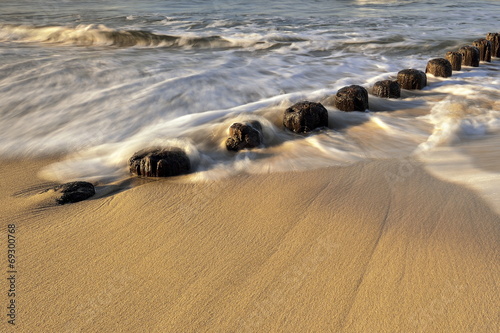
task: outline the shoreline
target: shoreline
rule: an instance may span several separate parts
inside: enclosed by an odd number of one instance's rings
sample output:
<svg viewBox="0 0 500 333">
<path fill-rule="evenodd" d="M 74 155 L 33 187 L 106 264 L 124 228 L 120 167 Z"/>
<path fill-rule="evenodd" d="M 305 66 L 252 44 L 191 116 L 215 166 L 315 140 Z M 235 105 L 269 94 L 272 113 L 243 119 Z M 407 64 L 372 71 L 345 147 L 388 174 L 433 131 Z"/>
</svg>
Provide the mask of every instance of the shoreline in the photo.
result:
<svg viewBox="0 0 500 333">
<path fill-rule="evenodd" d="M 7 0 L 0 15 L 1 90 L 0 153 L 0 214 L 4 275 L 2 332 L 417 332 L 500 333 L 500 168 L 498 158 L 500 139 L 500 34 L 492 24 L 500 18 L 496 2 L 341 1 L 308 3 L 291 1 L 261 5 L 244 2 L 167 3 L 159 1 L 120 4 L 65 2 L 64 6 L 40 2 L 21 4 Z"/>
<path fill-rule="evenodd" d="M 70 205 L 42 207 L 33 190 L 44 183 L 32 175 L 54 159 L 24 161 L 20 168 L 16 161 L 1 162 L 1 205 L 6 223 L 15 222 L 18 228 L 19 274 L 17 329 L 69 332 L 77 330 L 218 331 L 292 330 L 343 331 L 493 332 L 498 329 L 497 311 L 500 304 L 495 292 L 500 282 L 500 218 L 471 190 L 433 178 L 416 163 L 411 174 L 401 175 L 401 162 L 394 160 L 360 162 L 347 167 L 334 167 L 310 171 L 261 174 L 242 174 L 226 179 L 192 184 L 178 179 L 124 184 L 129 188 Z M 387 180 L 387 172 L 401 177 L 392 183 Z"/>
</svg>

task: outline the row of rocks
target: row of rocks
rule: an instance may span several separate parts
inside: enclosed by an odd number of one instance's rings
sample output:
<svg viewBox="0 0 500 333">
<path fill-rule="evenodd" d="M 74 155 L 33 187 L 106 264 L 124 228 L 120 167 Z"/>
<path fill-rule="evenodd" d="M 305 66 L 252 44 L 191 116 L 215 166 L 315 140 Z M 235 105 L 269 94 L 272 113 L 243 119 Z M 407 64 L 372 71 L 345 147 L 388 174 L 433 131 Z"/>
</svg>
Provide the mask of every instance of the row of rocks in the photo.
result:
<svg viewBox="0 0 500 333">
<path fill-rule="evenodd" d="M 451 77 L 453 71 L 460 71 L 462 66 L 478 67 L 480 61 L 491 62 L 491 57 L 500 57 L 500 33 L 488 33 L 486 37 L 476 40 L 470 45 L 462 47 L 457 51 L 447 52 L 444 58 L 429 59 L 425 72 L 415 69 L 405 69 L 398 72 L 396 80 L 384 80 L 376 82 L 372 88 L 372 95 L 383 98 L 400 98 L 401 89 L 411 90 L 424 88 L 427 84 L 426 72 L 438 77 Z M 129 169 L 132 174 L 145 177 L 168 177 L 182 175 L 191 172 L 191 162 L 185 151 L 177 147 L 161 148 L 154 147 L 142 150 L 135 153 L 129 160 Z M 294 133 L 307 133 L 319 128 L 328 127 L 328 111 L 321 103 L 302 101 L 286 109 L 283 116 L 283 126 Z M 224 144 L 229 152 L 255 148 L 264 144 L 262 126 L 257 120 L 246 123 L 233 123 L 229 129 L 229 137 Z M 335 96 L 335 107 L 341 111 L 349 112 L 354 111 L 364 111 L 369 108 L 368 99 L 368 91 L 363 87 L 356 84 L 339 89 Z M 94 185 L 88 182 L 77 181 L 59 185 L 50 189 L 57 193 L 56 203 L 63 204 L 78 202 L 89 198 L 95 195 Z"/>
<path fill-rule="evenodd" d="M 491 62 L 491 57 L 500 57 L 500 33 L 488 33 L 486 37 L 475 40 L 471 45 L 461 47 L 458 51 L 446 52 L 446 58 L 451 64 L 453 70 L 457 71 L 461 70 L 461 66 L 479 67 L 480 61 Z"/>
<path fill-rule="evenodd" d="M 482 38 L 474 41 L 472 46 L 464 46 L 456 52 L 447 52 L 444 58 L 436 58 L 428 61 L 425 72 L 415 69 L 405 69 L 398 72 L 396 81 L 390 80 L 377 81 L 372 88 L 372 95 L 383 98 L 400 98 L 402 89 L 412 90 L 424 88 L 427 84 L 427 73 L 440 77 L 446 78 L 452 76 L 452 72 L 461 70 L 461 65 L 477 67 L 480 61 L 491 61 L 491 56 L 500 57 L 500 33 L 488 33 L 486 38 Z M 307 101 L 302 101 L 286 109 L 283 118 L 284 127 L 296 133 L 306 133 L 315 129 L 328 126 L 328 113 L 325 107 L 319 103 Z M 262 128 L 258 122 L 248 123 L 249 124 L 235 123 L 229 128 L 230 136 L 226 142 L 227 150 L 236 151 L 258 147 L 263 143 Z M 364 87 L 357 85 L 351 85 L 338 90 L 335 97 L 335 107 L 341 111 L 364 111 L 369 108 L 368 92 Z"/>
<path fill-rule="evenodd" d="M 478 66 L 480 60 L 491 61 L 492 49 L 495 56 L 499 56 L 500 34 L 488 34 L 487 38 L 474 41 L 472 46 L 464 46 L 456 52 L 448 52 L 445 58 L 438 58 L 429 60 L 425 72 L 415 69 L 405 69 L 398 72 L 396 80 L 384 80 L 376 82 L 372 89 L 372 95 L 383 98 L 400 98 L 402 89 L 412 90 L 424 88 L 427 84 L 427 73 L 440 77 L 450 77 L 453 70 L 461 70 L 461 66 Z M 177 148 L 160 149 L 155 147 L 138 152 L 129 160 L 130 172 L 139 176 L 152 177 L 163 177 L 179 175 L 190 172 L 190 164 L 188 156 L 181 150 Z M 283 117 L 283 127 L 295 133 L 307 133 L 319 128 L 328 127 L 328 111 L 321 103 L 303 101 L 293 105 L 285 110 Z M 257 120 L 246 123 L 233 123 L 229 129 L 229 136 L 225 142 L 226 150 L 231 151 L 237 151 L 259 147 L 264 144 L 261 124 Z M 336 92 L 334 105 L 338 110 L 347 112 L 356 111 L 366 111 L 369 107 L 368 92 L 364 87 L 357 85 L 352 85 L 341 88 Z"/>
</svg>

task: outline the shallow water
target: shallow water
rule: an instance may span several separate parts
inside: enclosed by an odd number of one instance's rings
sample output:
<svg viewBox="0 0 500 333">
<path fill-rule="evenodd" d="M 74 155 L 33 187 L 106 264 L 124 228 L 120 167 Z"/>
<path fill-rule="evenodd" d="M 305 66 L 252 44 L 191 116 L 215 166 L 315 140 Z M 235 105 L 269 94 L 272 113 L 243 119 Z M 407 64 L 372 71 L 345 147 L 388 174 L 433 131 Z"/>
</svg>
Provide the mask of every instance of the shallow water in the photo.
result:
<svg viewBox="0 0 500 333">
<path fill-rule="evenodd" d="M 420 159 L 433 168 L 437 159 L 445 179 L 461 158 L 471 163 L 467 172 L 463 170 L 453 180 L 465 179 L 471 169 L 488 172 L 489 183 L 499 180 L 496 165 L 500 130 L 499 59 L 476 68 L 465 68 L 447 80 L 429 76 L 430 85 L 421 92 L 404 92 L 401 100 L 385 100 L 370 96 L 370 110 L 365 113 L 342 113 L 331 104 L 331 96 L 344 85 L 357 84 L 370 88 L 377 80 L 394 77 L 403 68 L 424 69 L 428 59 L 439 57 L 493 31 L 500 18 L 500 3 L 495 1 L 317 1 L 306 3 L 295 1 L 263 2 L 221 1 L 182 2 L 166 1 L 125 2 L 109 4 L 92 1 L 74 3 L 67 1 L 3 1 L 0 19 L 0 157 L 33 157 L 51 154 L 69 154 L 68 159 L 44 171 L 46 177 L 59 180 L 86 179 L 108 182 L 128 176 L 126 162 L 133 152 L 150 145 L 175 145 L 185 147 L 195 163 L 196 179 L 225 177 L 239 171 L 264 172 L 308 169 L 378 158 Z M 330 128 L 307 136 L 298 136 L 282 130 L 281 117 L 285 108 L 301 100 L 321 101 L 329 110 Z M 261 120 L 267 147 L 235 154 L 227 152 L 224 147 L 228 127 L 236 120 Z"/>
</svg>

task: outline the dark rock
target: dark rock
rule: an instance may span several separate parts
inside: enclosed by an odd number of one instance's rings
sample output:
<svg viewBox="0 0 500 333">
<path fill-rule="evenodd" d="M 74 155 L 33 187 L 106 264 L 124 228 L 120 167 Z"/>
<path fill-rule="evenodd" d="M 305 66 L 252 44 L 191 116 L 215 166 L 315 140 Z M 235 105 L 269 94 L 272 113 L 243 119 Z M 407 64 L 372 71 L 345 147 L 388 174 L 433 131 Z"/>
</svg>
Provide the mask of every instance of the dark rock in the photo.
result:
<svg viewBox="0 0 500 333">
<path fill-rule="evenodd" d="M 479 49 L 480 55 L 480 61 L 492 62 L 491 61 L 492 45 L 490 41 L 484 38 L 480 38 L 482 39 L 475 40 L 472 45 L 476 47 Z"/>
<path fill-rule="evenodd" d="M 62 195 L 56 199 L 56 202 L 61 205 L 69 203 L 75 203 L 80 201 L 85 200 L 95 195 L 95 190 L 94 186 L 90 183 L 81 181 L 72 182 L 60 185 L 53 188 L 54 191 Z"/>
<path fill-rule="evenodd" d="M 148 148 L 135 153 L 130 159 L 129 162 L 130 172 L 139 176 L 150 177 L 167 177 L 185 174 L 190 172 L 191 164 L 188 155 L 182 150 L 175 147 L 171 147 L 169 148 Z"/>
<path fill-rule="evenodd" d="M 261 124 L 257 121 L 252 121 L 254 122 L 244 124 L 240 123 L 235 123 L 230 126 L 229 133 L 230 137 L 226 141 L 226 146 L 227 150 L 234 151 L 238 151 L 242 149 L 249 149 L 257 147 L 261 145 L 263 141 L 262 130 Z"/>
<path fill-rule="evenodd" d="M 500 33 L 488 33 L 486 37 L 486 39 L 490 41 L 491 43 L 491 53 L 492 57 L 500 57 Z"/>
<path fill-rule="evenodd" d="M 328 112 L 322 104 L 308 101 L 304 101 L 295 104 L 289 108 L 285 110 L 283 122 L 284 126 L 294 132 L 299 133 L 306 133 L 320 127 L 328 127 Z"/>
<path fill-rule="evenodd" d="M 350 86 L 344 87 L 338 90 L 335 101 L 335 107 L 342 111 L 350 112 L 351 111 L 364 111 L 369 108 L 368 99 L 368 94 L 367 90 L 363 87 L 356 85 L 352 85 Z"/>
<path fill-rule="evenodd" d="M 462 54 L 458 52 L 447 52 L 446 55 L 446 59 L 450 62 L 453 71 L 459 71 L 461 70 L 462 58 Z"/>
<path fill-rule="evenodd" d="M 479 67 L 480 57 L 480 52 L 478 48 L 473 46 L 464 46 L 459 49 L 458 52 L 462 54 L 462 65 L 465 66 Z"/>
<path fill-rule="evenodd" d="M 425 73 L 419 70 L 413 69 L 404 69 L 406 70 L 399 71 L 397 76 L 397 80 L 400 85 L 402 89 L 414 90 L 415 89 L 423 89 L 427 84 L 427 77 Z"/>
<path fill-rule="evenodd" d="M 426 73 L 430 73 L 435 76 L 440 77 L 448 77 L 452 76 L 452 67 L 451 63 L 447 59 L 441 58 L 435 58 L 437 59 L 432 59 L 428 61 L 426 68 Z"/>
<path fill-rule="evenodd" d="M 400 87 L 397 81 L 387 80 L 382 80 L 384 81 L 379 81 L 375 83 L 373 87 L 372 94 L 378 97 L 387 98 L 399 98 L 400 96 Z"/>
</svg>

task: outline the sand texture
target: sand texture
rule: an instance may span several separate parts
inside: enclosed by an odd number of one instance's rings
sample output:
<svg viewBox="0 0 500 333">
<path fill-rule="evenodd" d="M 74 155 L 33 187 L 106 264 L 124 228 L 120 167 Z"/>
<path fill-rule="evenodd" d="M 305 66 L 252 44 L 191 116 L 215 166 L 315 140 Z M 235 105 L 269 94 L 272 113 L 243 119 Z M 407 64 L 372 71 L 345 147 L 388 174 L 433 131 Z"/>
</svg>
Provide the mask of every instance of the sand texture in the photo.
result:
<svg viewBox="0 0 500 333">
<path fill-rule="evenodd" d="M 404 166 L 396 160 L 360 163 L 347 167 L 329 168 L 311 171 L 238 176 L 212 182 L 189 182 L 189 176 L 157 181 L 127 181 L 114 186 L 98 187 L 96 197 L 76 204 L 54 206 L 49 196 L 35 193 L 50 185 L 35 176 L 50 160 L 34 161 L 5 161 L 0 163 L 0 208 L 2 212 L 2 248 L 6 237 L 6 224 L 15 223 L 18 229 L 18 310 L 16 331 L 29 332 L 500 332 L 500 219 L 477 195 L 468 189 L 433 178 L 416 163 Z M 11 330 L 4 317 L 1 327 Z"/>
</svg>

